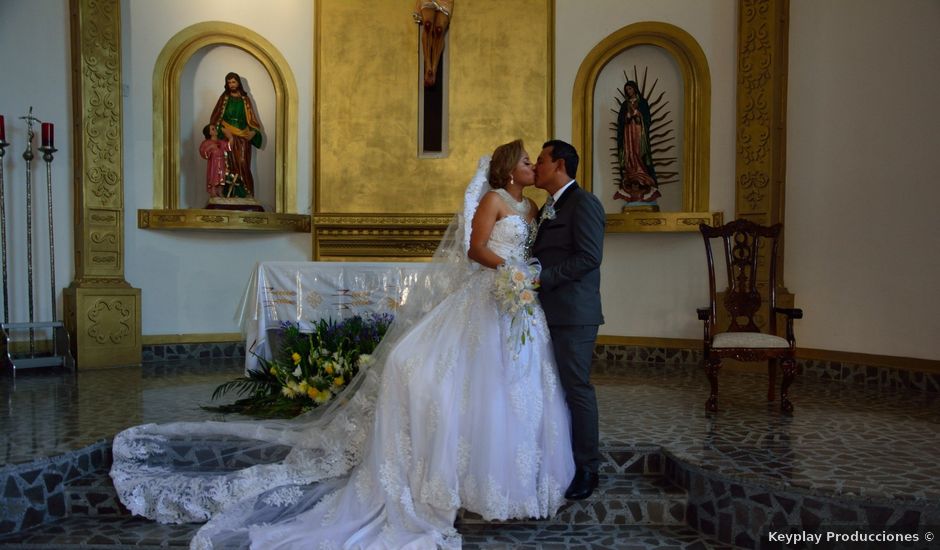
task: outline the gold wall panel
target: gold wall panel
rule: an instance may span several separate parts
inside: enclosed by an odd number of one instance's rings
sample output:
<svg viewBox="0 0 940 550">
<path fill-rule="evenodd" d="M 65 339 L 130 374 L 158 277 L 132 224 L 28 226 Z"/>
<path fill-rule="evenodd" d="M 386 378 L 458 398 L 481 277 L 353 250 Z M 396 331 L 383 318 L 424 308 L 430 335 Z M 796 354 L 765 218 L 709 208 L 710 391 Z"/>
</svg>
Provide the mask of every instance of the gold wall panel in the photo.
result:
<svg viewBox="0 0 940 550">
<path fill-rule="evenodd" d="M 124 226 L 122 120 L 120 21 L 120 2 L 116 0 L 70 0 L 72 96 L 72 110 L 75 147 L 73 156 L 75 236 L 75 278 L 64 292 L 65 321 L 79 369 L 136 364 L 141 362 L 141 327 L 140 290 L 131 287 L 124 279 Z"/>
<path fill-rule="evenodd" d="M 420 84 L 418 28 L 411 17 L 413 3 L 364 0 L 327 0 L 316 3 L 316 122 L 315 214 L 384 214 L 451 213 L 459 208 L 464 188 L 475 171 L 479 156 L 491 153 L 495 146 L 519 137 L 525 140 L 530 155 L 535 155 L 552 132 L 553 1 L 549 0 L 466 0 L 456 6 L 449 29 L 445 56 L 448 67 L 447 154 L 442 158 L 418 158 L 419 88 Z M 337 29 L 356 29 L 355 39 Z M 521 20 L 516 29 L 506 23 Z"/>
</svg>

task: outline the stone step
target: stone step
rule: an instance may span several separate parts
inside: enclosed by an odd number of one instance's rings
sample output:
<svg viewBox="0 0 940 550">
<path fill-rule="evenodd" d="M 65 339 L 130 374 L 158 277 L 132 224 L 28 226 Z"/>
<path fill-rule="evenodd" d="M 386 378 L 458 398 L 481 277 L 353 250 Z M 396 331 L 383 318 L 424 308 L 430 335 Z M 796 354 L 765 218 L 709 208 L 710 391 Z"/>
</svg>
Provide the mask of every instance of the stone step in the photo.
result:
<svg viewBox="0 0 940 550">
<path fill-rule="evenodd" d="M 173 548 L 188 548 L 190 540 L 201 524 L 164 525 L 138 517 L 75 516 L 48 523 L 26 530 L 4 535 L 0 540 L 0 547 L 5 549 L 56 550 L 78 549 L 87 550 L 105 549 L 110 550 L 122 549 L 151 550 Z"/>
<path fill-rule="evenodd" d="M 463 550 L 541 550 L 558 549 L 599 550 L 622 549 L 647 550 L 657 549 L 734 550 L 734 546 L 722 543 L 701 534 L 687 526 L 602 525 L 526 524 L 479 524 L 459 528 L 463 538 Z"/>
<path fill-rule="evenodd" d="M 111 479 L 107 471 L 97 471 L 67 483 L 65 487 L 65 494 L 67 514 L 71 516 L 106 517 L 113 516 L 127 516 L 131 515 L 119 500 Z"/>
<path fill-rule="evenodd" d="M 460 526 L 464 550 L 504 549 L 521 550 L 543 550 L 547 548 L 576 548 L 584 550 L 608 550 L 612 548 L 694 548 L 704 550 L 731 550 L 732 546 L 718 543 L 685 526 L 600 525 L 530 524 L 477 524 Z M 200 524 L 164 525 L 133 517 L 76 517 L 61 520 L 0 538 L 0 547 L 12 550 L 147 550 L 188 548 L 190 538 L 200 528 Z"/>
<path fill-rule="evenodd" d="M 519 524 L 609 525 L 686 525 L 687 493 L 664 477 L 630 474 L 602 474 L 598 487 L 588 499 L 565 503 L 553 518 L 537 520 L 533 519 L 490 522 L 485 520 L 477 514 L 463 510 L 458 515 L 458 526 L 497 523 L 506 525 Z"/>
<path fill-rule="evenodd" d="M 602 446 L 600 450 L 603 460 L 599 470 L 600 474 L 637 474 L 651 476 L 657 476 L 665 474 L 665 459 L 660 445 L 634 444 L 612 442 Z"/>
</svg>

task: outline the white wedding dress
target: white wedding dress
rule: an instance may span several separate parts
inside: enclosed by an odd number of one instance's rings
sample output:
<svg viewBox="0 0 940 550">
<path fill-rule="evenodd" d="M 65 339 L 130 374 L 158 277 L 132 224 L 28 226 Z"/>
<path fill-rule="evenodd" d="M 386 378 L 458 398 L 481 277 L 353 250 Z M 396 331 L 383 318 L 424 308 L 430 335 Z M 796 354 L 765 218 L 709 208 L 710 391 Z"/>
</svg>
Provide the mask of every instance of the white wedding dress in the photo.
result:
<svg viewBox="0 0 940 550">
<path fill-rule="evenodd" d="M 543 312 L 537 306 L 526 345 L 513 346 L 509 316 L 500 311 L 492 294 L 496 271 L 463 260 L 458 278 L 451 269 L 434 276 L 453 278 L 446 291 L 429 289 L 440 281 L 425 281 L 412 289 L 415 295 L 437 293 L 441 298 L 427 303 L 400 332 L 390 331 L 388 349 L 376 355 L 382 363 L 364 373 L 348 400 L 317 417 L 280 422 L 196 423 L 138 426 L 115 437 L 112 476 L 122 501 L 135 513 L 163 521 L 209 521 L 194 537 L 192 548 L 384 548 L 459 548 L 461 540 L 453 526 L 459 507 L 492 519 L 551 516 L 564 501 L 564 492 L 573 475 L 569 415 L 557 376 Z M 487 246 L 504 258 L 525 259 L 529 226 L 519 214 L 497 220 Z M 476 203 L 488 187 L 479 185 L 479 170 L 454 240 L 466 250 L 469 224 Z"/>
</svg>

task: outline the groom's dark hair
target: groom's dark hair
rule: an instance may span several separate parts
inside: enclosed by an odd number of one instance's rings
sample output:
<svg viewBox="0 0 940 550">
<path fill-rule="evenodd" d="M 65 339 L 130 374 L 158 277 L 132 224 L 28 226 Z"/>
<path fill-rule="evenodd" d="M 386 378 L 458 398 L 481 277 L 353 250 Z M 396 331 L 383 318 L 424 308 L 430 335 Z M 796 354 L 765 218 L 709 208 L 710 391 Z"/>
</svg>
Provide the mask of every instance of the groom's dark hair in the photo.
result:
<svg viewBox="0 0 940 550">
<path fill-rule="evenodd" d="M 560 159 L 564 160 L 566 172 L 569 177 L 575 179 L 579 163 L 579 156 L 574 146 L 564 141 L 556 139 L 552 139 L 543 144 L 543 149 L 547 147 L 552 147 L 551 154 L 552 161 L 556 161 Z"/>
</svg>

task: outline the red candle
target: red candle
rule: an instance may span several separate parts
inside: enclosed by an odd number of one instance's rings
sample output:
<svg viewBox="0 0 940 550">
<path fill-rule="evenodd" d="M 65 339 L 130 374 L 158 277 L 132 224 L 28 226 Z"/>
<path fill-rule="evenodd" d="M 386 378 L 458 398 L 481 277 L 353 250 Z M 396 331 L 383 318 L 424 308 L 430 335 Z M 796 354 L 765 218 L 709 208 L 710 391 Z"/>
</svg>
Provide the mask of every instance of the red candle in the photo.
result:
<svg viewBox="0 0 940 550">
<path fill-rule="evenodd" d="M 0 115 L 0 142 L 5 142 L 5 124 L 3 115 Z"/>
<path fill-rule="evenodd" d="M 42 122 L 42 147 L 53 148 L 54 146 L 54 128 L 52 123 L 48 122 Z"/>
</svg>

